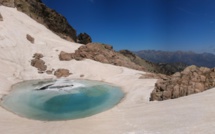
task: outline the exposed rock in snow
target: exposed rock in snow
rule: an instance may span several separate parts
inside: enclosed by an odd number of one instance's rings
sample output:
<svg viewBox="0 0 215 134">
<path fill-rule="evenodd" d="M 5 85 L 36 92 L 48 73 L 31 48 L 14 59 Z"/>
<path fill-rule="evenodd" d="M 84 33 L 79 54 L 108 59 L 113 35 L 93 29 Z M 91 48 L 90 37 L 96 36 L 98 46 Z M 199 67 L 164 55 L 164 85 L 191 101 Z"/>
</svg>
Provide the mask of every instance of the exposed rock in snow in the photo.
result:
<svg viewBox="0 0 215 134">
<path fill-rule="evenodd" d="M 34 43 L 35 40 L 31 35 L 27 34 L 26 36 L 27 40 L 28 40 L 32 43 Z"/>
<path fill-rule="evenodd" d="M 0 12 L 0 21 L 3 21 L 3 18 Z"/>
<path fill-rule="evenodd" d="M 54 73 L 54 75 L 58 78 L 64 77 L 68 77 L 70 74 L 71 76 L 71 74 L 68 69 L 57 69 Z"/>
</svg>

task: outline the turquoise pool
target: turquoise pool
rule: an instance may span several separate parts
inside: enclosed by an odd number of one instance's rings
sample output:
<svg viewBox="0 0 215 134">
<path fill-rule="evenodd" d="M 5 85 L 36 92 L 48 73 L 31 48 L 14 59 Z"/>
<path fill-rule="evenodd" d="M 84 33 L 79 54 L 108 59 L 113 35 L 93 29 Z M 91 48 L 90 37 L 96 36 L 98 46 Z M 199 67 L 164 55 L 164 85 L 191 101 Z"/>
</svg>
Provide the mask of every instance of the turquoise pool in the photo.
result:
<svg viewBox="0 0 215 134">
<path fill-rule="evenodd" d="M 2 101 L 1 100 L 1 105 L 6 109 L 20 116 L 25 117 L 30 119 L 50 121 L 66 120 L 82 118 L 94 115 L 101 112 L 109 109 L 113 107 L 120 102 L 120 100 L 124 97 L 124 93 L 120 89 L 120 88 L 103 82 L 84 80 L 76 80 L 60 79 L 58 80 L 34 80 L 21 82 L 14 85 L 10 94 L 4 97 Z"/>
</svg>

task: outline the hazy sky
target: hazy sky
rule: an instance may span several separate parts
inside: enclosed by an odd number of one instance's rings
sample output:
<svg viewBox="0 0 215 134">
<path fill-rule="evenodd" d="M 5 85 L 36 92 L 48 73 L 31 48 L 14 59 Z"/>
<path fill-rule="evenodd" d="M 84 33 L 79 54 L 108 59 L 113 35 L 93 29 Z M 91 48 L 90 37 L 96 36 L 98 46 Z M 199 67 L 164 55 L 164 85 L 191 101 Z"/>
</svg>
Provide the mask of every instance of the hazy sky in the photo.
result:
<svg viewBox="0 0 215 134">
<path fill-rule="evenodd" d="M 92 38 L 94 42 L 100 42 L 113 45 L 116 50 L 124 49 L 135 50 L 149 49 L 162 50 L 191 50 L 201 52 L 215 52 L 215 0 L 42 0 L 45 4 L 65 16 L 69 22 L 77 31 L 77 33 L 84 32 L 88 33 Z"/>
</svg>

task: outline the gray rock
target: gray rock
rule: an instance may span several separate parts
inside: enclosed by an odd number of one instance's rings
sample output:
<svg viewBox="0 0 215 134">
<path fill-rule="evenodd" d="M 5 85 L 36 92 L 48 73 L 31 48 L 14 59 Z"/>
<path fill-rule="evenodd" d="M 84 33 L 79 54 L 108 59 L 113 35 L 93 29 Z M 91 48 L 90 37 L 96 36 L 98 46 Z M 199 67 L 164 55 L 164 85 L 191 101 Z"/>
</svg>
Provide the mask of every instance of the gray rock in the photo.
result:
<svg viewBox="0 0 215 134">
<path fill-rule="evenodd" d="M 3 17 L 0 12 L 0 21 L 3 21 Z"/>
<path fill-rule="evenodd" d="M 35 40 L 31 35 L 27 34 L 26 36 L 27 40 L 31 42 L 33 44 Z"/>
</svg>

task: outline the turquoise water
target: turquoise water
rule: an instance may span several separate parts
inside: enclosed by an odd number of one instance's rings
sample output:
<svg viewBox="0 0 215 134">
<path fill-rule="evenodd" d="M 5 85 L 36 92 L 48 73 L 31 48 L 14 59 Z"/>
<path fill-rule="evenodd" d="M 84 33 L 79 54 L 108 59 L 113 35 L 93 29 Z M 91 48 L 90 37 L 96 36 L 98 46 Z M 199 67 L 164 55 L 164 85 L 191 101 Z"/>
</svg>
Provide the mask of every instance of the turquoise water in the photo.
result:
<svg viewBox="0 0 215 134">
<path fill-rule="evenodd" d="M 20 116 L 32 119 L 39 120 L 55 121 L 60 120 L 65 120 L 82 118 L 90 116 L 101 112 L 109 109 L 113 107 L 120 102 L 124 95 L 124 94 L 119 88 L 106 83 L 94 81 L 84 80 L 61 80 L 57 81 L 47 80 L 32 80 L 30 81 L 25 81 L 17 84 L 12 87 L 11 93 L 3 98 L 1 105 L 6 109 Z M 55 85 L 44 90 L 37 90 L 44 86 L 46 87 L 47 84 L 50 85 L 50 83 Z M 68 83 L 73 83 L 71 87 L 60 88 L 56 88 L 56 86 L 68 85 Z"/>
</svg>

